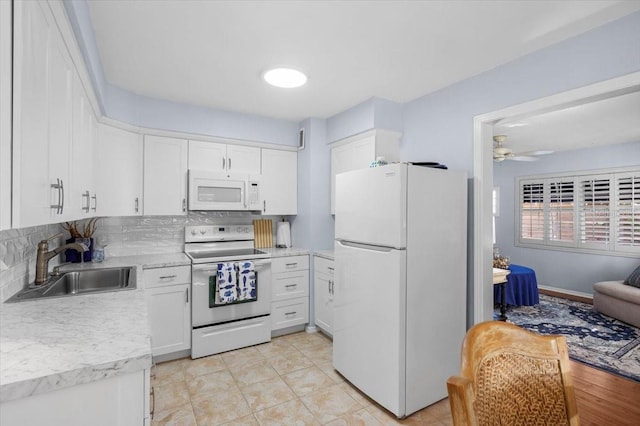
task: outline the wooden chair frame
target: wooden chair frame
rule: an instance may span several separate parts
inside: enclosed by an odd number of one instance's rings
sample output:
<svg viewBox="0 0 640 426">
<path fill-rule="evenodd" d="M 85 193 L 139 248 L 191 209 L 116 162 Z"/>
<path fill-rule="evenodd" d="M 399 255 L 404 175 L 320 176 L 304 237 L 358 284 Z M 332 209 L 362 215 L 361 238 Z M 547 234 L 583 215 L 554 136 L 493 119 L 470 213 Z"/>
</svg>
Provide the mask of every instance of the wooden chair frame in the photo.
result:
<svg viewBox="0 0 640 426">
<path fill-rule="evenodd" d="M 567 424 L 572 426 L 579 425 L 579 419 L 573 382 L 571 377 L 567 345 L 565 336 L 546 336 L 535 334 L 513 324 L 497 321 L 491 321 L 477 324 L 468 331 L 463 342 L 461 357 L 461 369 L 460 376 L 453 376 L 448 379 L 447 384 L 449 398 L 453 419 L 454 426 L 480 426 L 474 407 L 477 389 L 476 384 L 477 374 L 481 367 L 490 359 L 501 354 L 517 355 L 538 360 L 549 360 L 557 363 L 564 394 L 564 404 L 566 408 Z"/>
</svg>

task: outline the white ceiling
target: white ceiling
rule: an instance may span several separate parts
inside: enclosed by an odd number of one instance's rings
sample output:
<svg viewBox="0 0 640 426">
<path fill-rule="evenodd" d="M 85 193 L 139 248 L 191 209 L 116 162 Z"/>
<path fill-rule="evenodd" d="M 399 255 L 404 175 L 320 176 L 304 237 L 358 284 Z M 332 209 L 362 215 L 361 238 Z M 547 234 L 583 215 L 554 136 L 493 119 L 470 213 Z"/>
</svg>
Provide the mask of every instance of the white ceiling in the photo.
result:
<svg viewBox="0 0 640 426">
<path fill-rule="evenodd" d="M 138 0 L 122 1 L 88 0 L 99 53 L 106 78 L 110 83 L 138 94 L 178 102 L 295 121 L 311 117 L 326 118 L 374 96 L 400 102 L 406 102 L 492 68 L 640 9 L 640 1 L 251 1 Z M 260 75 L 268 68 L 282 65 L 295 67 L 308 74 L 308 85 L 298 89 L 277 89 L 264 84 Z"/>
<path fill-rule="evenodd" d="M 634 92 L 581 105 L 529 117 L 510 120 L 502 120 L 494 125 L 494 135 L 502 134 L 507 136 L 507 141 L 503 146 L 512 149 L 514 154 L 522 153 L 535 150 L 551 150 L 555 152 L 615 144 L 640 141 L 640 92 Z"/>
</svg>

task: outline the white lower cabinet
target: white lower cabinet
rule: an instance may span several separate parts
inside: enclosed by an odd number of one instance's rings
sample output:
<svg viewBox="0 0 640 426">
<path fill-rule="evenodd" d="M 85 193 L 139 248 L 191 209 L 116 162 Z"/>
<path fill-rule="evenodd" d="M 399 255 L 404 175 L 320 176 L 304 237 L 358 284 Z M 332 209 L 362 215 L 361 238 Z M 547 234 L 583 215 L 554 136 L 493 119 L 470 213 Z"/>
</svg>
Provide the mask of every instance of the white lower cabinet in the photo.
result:
<svg viewBox="0 0 640 426">
<path fill-rule="evenodd" d="M 333 330 L 333 308 L 334 274 L 334 261 L 318 256 L 314 256 L 314 299 L 315 325 L 319 327 L 326 333 L 332 336 Z"/>
<path fill-rule="evenodd" d="M 0 406 L 0 425 L 5 426 L 47 426 L 54 425 L 77 426 L 115 426 L 148 425 L 150 421 L 149 406 L 149 369 L 125 374 L 35 395 L 13 401 L 3 402 Z"/>
<path fill-rule="evenodd" d="M 300 331 L 309 321 L 309 256 L 304 254 L 299 256 L 279 257 L 272 258 L 272 308 L 271 312 L 272 334 L 283 334 L 290 331 Z"/>
<path fill-rule="evenodd" d="M 190 350 L 191 346 L 191 270 L 190 266 L 177 266 L 173 267 L 144 269 L 144 283 L 148 306 L 151 335 L 152 353 L 154 357 L 164 356 L 162 360 L 171 359 L 165 355 L 179 352 L 182 357 L 182 352 Z"/>
</svg>

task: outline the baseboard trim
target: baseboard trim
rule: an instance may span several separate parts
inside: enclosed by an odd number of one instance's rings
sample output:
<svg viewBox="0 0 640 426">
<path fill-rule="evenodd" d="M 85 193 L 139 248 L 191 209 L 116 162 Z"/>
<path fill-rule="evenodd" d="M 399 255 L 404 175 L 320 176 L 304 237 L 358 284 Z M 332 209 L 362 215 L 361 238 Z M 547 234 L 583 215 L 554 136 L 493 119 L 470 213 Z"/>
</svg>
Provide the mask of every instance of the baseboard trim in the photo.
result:
<svg viewBox="0 0 640 426">
<path fill-rule="evenodd" d="M 588 293 L 579 292 L 571 290 L 547 286 L 538 285 L 539 293 L 548 295 L 558 297 L 589 304 L 593 304 L 593 295 Z"/>
</svg>

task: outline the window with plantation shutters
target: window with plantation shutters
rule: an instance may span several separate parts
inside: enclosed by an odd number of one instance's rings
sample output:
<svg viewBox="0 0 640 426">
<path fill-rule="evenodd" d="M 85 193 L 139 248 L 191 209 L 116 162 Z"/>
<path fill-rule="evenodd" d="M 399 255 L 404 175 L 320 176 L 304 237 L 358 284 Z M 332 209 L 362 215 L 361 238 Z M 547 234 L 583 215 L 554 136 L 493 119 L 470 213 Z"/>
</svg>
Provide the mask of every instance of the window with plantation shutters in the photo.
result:
<svg viewBox="0 0 640 426">
<path fill-rule="evenodd" d="M 634 252 L 640 250 L 640 172 L 638 173 L 629 173 L 616 175 L 615 179 L 616 191 L 616 220 L 615 239 L 616 249 L 620 251 L 629 251 Z"/>
<path fill-rule="evenodd" d="M 603 175 L 605 176 L 584 178 L 579 179 L 580 200 L 579 205 L 579 245 L 586 248 L 608 249 L 610 244 L 611 216 L 610 202 L 611 192 L 610 175 Z"/>
<path fill-rule="evenodd" d="M 558 243 L 563 244 L 573 244 L 574 240 L 574 179 L 564 180 L 549 180 L 547 185 L 548 189 L 548 201 L 547 205 L 548 217 L 548 240 L 550 244 Z"/>
<path fill-rule="evenodd" d="M 640 170 L 628 168 L 627 169 L 609 170 L 600 173 L 566 174 L 554 177 L 549 175 L 536 177 L 518 178 L 517 184 L 519 199 L 517 241 L 517 245 L 536 247 L 554 247 L 560 250 L 566 250 L 627 256 L 640 254 Z"/>
<path fill-rule="evenodd" d="M 520 236 L 521 240 L 527 240 L 542 241 L 544 238 L 544 191 L 542 182 L 523 182 L 520 187 L 521 201 L 520 205 L 521 210 L 520 221 Z"/>
</svg>

